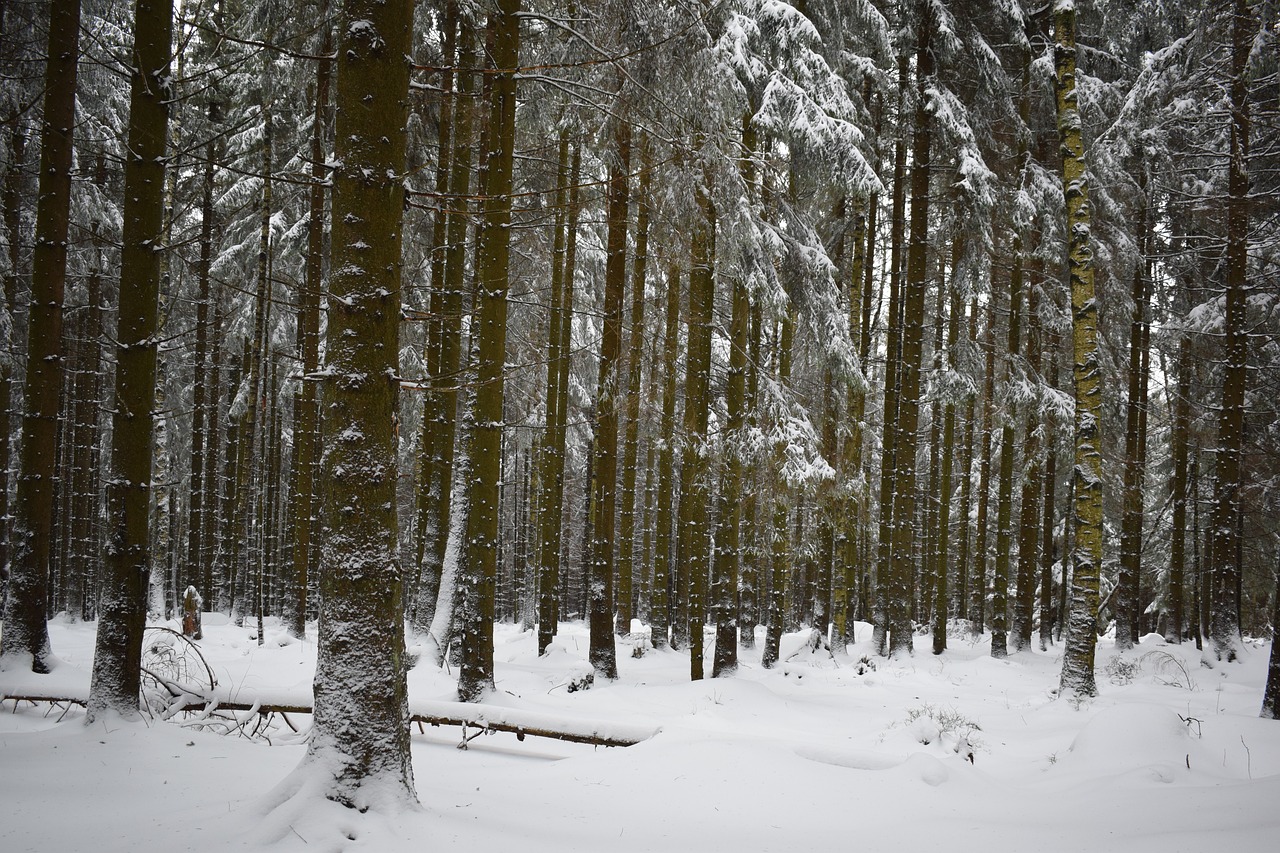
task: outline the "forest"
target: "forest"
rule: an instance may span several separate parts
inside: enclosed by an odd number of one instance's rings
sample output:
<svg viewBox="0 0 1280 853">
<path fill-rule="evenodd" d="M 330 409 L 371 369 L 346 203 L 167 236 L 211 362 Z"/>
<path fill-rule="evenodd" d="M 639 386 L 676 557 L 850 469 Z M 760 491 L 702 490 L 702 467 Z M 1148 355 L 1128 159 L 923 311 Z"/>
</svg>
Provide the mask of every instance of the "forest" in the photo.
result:
<svg viewBox="0 0 1280 853">
<path fill-rule="evenodd" d="M 868 623 L 875 653 L 892 661 L 984 637 L 993 658 L 1057 649 L 1062 696 L 1095 696 L 1095 646 L 1195 645 L 1207 666 L 1227 666 L 1280 624 L 1280 6 L 1271 0 L 403 0 L 0 0 L 0 225 L 4 295 L 0 322 L 0 564 L 4 586 L 0 670 L 46 673 L 58 666 L 48 621 L 97 622 L 88 720 L 138 714 L 143 629 L 151 621 L 221 613 L 265 639 L 267 619 L 317 643 L 312 758 L 336 762 L 329 799 L 368 809 L 370 779 L 409 791 L 406 671 L 445 666 L 463 704 L 494 694 L 495 624 L 533 635 L 543 656 L 577 622 L 590 642 L 582 688 L 609 683 L 647 654 L 679 650 L 694 681 L 778 664 L 785 635 L 802 630 L 838 658 Z M 1280 718 L 1280 650 L 1273 643 L 1261 716 Z"/>
</svg>

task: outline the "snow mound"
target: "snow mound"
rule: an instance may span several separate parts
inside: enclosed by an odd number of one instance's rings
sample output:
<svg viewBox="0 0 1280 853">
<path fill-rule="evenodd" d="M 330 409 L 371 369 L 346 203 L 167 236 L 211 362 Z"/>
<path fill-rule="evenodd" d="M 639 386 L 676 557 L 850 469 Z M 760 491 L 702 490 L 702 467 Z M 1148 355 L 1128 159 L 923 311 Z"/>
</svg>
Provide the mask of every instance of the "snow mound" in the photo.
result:
<svg viewBox="0 0 1280 853">
<path fill-rule="evenodd" d="M 1070 748 L 1071 755 L 1076 760 L 1114 769 L 1118 767 L 1134 768 L 1155 765 L 1183 765 L 1191 748 L 1187 723 L 1169 708 L 1148 704 L 1124 704 L 1100 711 L 1076 736 Z"/>
</svg>

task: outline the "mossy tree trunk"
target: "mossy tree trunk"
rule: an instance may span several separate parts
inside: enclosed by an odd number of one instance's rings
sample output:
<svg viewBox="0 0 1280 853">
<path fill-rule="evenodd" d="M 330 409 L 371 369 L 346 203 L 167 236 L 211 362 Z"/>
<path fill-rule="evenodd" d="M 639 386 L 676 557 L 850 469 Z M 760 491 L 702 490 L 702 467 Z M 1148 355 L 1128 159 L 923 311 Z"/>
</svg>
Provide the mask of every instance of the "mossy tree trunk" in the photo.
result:
<svg viewBox="0 0 1280 853">
<path fill-rule="evenodd" d="M 1063 184 L 1069 240 L 1068 263 L 1071 287 L 1075 394 L 1075 460 L 1072 484 L 1074 509 L 1071 595 L 1068 630 L 1061 679 L 1061 693 L 1079 696 L 1097 695 L 1094 671 L 1100 569 L 1103 555 L 1102 467 L 1100 422 L 1102 397 L 1098 320 L 1091 241 L 1091 211 L 1076 86 L 1076 9 L 1071 0 L 1060 0 L 1054 10 L 1055 58 L 1055 86 L 1058 125 L 1063 163 Z"/>
</svg>

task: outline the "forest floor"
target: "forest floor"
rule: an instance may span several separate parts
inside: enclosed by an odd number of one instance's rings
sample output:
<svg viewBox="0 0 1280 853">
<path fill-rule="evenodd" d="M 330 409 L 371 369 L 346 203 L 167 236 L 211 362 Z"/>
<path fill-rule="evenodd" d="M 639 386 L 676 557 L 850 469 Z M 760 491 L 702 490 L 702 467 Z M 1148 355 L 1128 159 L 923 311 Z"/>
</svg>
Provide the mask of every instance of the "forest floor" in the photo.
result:
<svg viewBox="0 0 1280 853">
<path fill-rule="evenodd" d="M 1055 698 L 1062 646 L 991 659 L 988 639 L 953 638 L 944 656 L 931 655 L 929 637 L 918 637 L 914 657 L 892 662 L 870 654 L 870 626 L 859 624 L 858 643 L 839 654 L 808 650 L 806 632 L 784 637 L 782 663 L 771 671 L 759 667 L 759 650 L 744 650 L 736 677 L 690 682 L 688 653 L 652 650 L 634 659 L 630 640 L 619 640 L 619 680 L 570 693 L 568 683 L 588 672 L 586 627 L 565 624 L 551 654 L 538 658 L 533 635 L 506 624 L 496 626 L 496 692 L 489 703 L 547 720 L 660 731 L 634 747 L 606 748 L 498 732 L 476 738 L 462 751 L 460 728 L 415 728 L 411 742 L 420 810 L 361 815 L 325 802 L 281 802 L 278 786 L 303 758 L 307 715 L 275 716 L 252 738 L 259 716 L 242 712 L 243 728 L 212 718 L 85 727 L 82 708 L 5 701 L 0 720 L 0 849 L 8 853 L 86 849 L 99 853 L 250 850 L 490 853 L 494 851 L 786 851 L 847 848 L 867 851 L 1033 849 L 1042 851 L 1119 850 L 1127 851 L 1272 850 L 1280 832 L 1280 723 L 1258 718 L 1269 645 L 1249 642 L 1241 662 L 1208 668 L 1193 645 L 1171 646 L 1153 634 L 1121 657 L 1107 639 L 1097 648 L 1099 697 L 1082 703 Z M 309 704 L 315 642 L 294 640 L 269 620 L 260 646 L 253 630 L 209 613 L 200 647 L 227 700 Z M 46 695 L 81 696 L 87 693 L 95 626 L 55 621 L 50 630 L 60 665 L 48 676 L 0 672 L 0 696 L 40 690 Z M 450 673 L 420 665 L 409 674 L 411 704 L 453 699 Z"/>
</svg>

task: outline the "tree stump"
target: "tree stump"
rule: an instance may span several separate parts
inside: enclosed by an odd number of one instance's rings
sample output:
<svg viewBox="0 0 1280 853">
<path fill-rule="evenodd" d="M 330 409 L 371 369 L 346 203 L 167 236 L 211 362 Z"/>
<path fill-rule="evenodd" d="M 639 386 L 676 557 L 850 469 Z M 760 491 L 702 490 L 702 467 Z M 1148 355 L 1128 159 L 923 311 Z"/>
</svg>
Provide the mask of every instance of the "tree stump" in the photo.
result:
<svg viewBox="0 0 1280 853">
<path fill-rule="evenodd" d="M 196 640 L 202 639 L 202 598 L 194 586 L 188 586 L 183 597 L 183 608 L 182 629 L 183 635 Z"/>
</svg>

